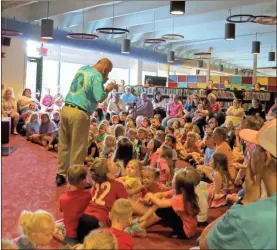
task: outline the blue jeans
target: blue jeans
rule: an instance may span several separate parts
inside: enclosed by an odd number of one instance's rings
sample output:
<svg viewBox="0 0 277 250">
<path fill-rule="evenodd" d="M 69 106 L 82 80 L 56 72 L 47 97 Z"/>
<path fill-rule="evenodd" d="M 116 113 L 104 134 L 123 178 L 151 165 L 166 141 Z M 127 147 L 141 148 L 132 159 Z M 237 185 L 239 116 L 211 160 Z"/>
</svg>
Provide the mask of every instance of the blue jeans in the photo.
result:
<svg viewBox="0 0 277 250">
<path fill-rule="evenodd" d="M 77 239 L 76 238 L 72 238 L 65 236 L 64 240 L 65 242 L 66 243 L 72 246 L 73 246 L 79 243 Z"/>
</svg>

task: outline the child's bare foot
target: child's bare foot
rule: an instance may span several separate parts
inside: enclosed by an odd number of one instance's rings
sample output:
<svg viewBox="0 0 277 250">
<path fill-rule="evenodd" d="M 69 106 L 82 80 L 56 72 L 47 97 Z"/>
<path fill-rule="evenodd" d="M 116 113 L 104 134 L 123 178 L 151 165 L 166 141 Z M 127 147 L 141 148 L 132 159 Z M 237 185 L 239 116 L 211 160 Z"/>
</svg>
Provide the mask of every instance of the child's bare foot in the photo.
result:
<svg viewBox="0 0 277 250">
<path fill-rule="evenodd" d="M 43 140 L 41 141 L 41 145 L 46 146 L 47 145 L 47 141 Z"/>
<path fill-rule="evenodd" d="M 52 150 L 54 148 L 53 145 L 48 145 L 47 149 L 50 150 Z"/>
<path fill-rule="evenodd" d="M 58 151 L 58 144 L 55 144 L 54 147 L 55 151 L 59 152 Z"/>
</svg>

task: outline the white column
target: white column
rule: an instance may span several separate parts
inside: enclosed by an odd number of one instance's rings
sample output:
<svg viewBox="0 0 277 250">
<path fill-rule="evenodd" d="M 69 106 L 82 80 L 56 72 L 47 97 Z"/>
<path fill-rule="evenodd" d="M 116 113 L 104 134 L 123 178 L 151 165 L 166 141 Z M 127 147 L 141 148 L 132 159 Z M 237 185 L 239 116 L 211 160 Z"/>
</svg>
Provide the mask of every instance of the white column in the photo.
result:
<svg viewBox="0 0 277 250">
<path fill-rule="evenodd" d="M 142 85 L 142 75 L 143 61 L 137 59 L 131 58 L 130 59 L 129 76 L 129 85 Z"/>
<path fill-rule="evenodd" d="M 209 59 L 207 61 L 207 73 L 206 82 L 208 85 L 208 83 L 210 79 L 210 75 L 211 61 L 211 55 L 208 56 Z M 208 51 L 210 53 L 212 53 L 212 48 L 210 47 Z"/>
<path fill-rule="evenodd" d="M 252 83 L 253 88 L 256 83 L 257 68 L 257 60 L 258 56 L 259 55 L 255 54 L 253 56 L 253 68 Z"/>
</svg>

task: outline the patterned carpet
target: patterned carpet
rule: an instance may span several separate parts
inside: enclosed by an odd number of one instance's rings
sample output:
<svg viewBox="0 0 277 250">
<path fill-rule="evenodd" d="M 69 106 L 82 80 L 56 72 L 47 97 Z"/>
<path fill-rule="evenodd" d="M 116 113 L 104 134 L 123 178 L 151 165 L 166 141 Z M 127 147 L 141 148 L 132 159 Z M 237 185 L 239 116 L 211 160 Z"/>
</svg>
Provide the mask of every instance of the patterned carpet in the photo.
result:
<svg viewBox="0 0 277 250">
<path fill-rule="evenodd" d="M 58 188 L 55 185 L 56 157 L 56 153 L 49 152 L 39 146 L 26 141 L 25 139 L 19 136 L 10 136 L 10 146 L 16 146 L 18 149 L 9 156 L 2 156 L 2 238 L 12 239 L 20 235 L 17 224 L 19 216 L 22 210 L 29 210 L 33 211 L 39 209 L 43 209 L 48 211 L 54 215 L 56 219 L 60 219 L 62 216 L 58 209 L 57 200 L 59 196 L 66 188 L 66 186 Z M 171 230 L 157 225 L 150 228 L 146 238 L 134 238 L 135 249 L 188 249 L 195 245 L 195 241 L 203 229 L 199 227 L 197 236 L 189 240 L 180 240 L 169 238 L 165 235 Z M 218 209 L 210 209 L 209 214 L 209 221 L 212 221 L 225 212 L 226 207 Z M 48 249 L 56 249 L 63 245 L 54 240 Z M 177 165 L 183 165 L 180 161 Z"/>
</svg>

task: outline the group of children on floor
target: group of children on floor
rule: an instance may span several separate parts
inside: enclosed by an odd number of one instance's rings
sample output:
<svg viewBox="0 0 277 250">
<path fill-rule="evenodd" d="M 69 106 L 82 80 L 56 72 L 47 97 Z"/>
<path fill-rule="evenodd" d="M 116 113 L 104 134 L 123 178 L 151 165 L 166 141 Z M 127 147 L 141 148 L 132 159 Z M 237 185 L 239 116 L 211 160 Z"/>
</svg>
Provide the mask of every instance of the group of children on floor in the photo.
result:
<svg viewBox="0 0 277 250">
<path fill-rule="evenodd" d="M 60 209 L 63 214 L 63 224 L 55 225 L 53 216 L 45 211 L 37 211 L 33 213 L 24 211 L 19 219 L 23 235 L 16 243 L 19 249 L 34 249 L 41 245 L 47 245 L 52 239 L 53 235 L 78 249 L 104 249 L 133 249 L 133 236 L 145 236 L 149 227 L 159 222 L 164 226 L 172 228 L 172 236 L 183 239 L 190 238 L 196 235 L 197 226 L 204 226 L 208 224 L 208 209 L 223 206 L 230 202 L 234 202 L 240 194 L 235 191 L 234 186 L 242 188 L 245 176 L 245 169 L 248 163 L 251 146 L 241 141 L 239 137 L 239 131 L 246 128 L 258 130 L 263 126 L 263 120 L 257 116 L 250 116 L 244 119 L 239 128 L 234 128 L 231 121 L 219 127 L 216 119 L 212 118 L 208 121 L 203 139 L 201 138 L 199 128 L 191 121 L 181 118 L 173 123 L 172 127 L 161 127 L 161 115 L 156 115 L 150 120 L 144 117 L 135 121 L 124 112 L 119 115 L 113 115 L 110 121 L 105 120 L 98 124 L 96 119 L 92 117 L 88 139 L 88 152 L 84 165 L 75 165 L 70 167 L 67 174 L 69 189 L 59 197 L 59 203 Z M 37 114 L 33 113 L 26 128 L 40 133 L 28 133 L 28 139 L 35 142 L 52 144 L 54 138 L 52 134 L 56 122 L 51 120 L 47 114 L 41 115 L 41 124 L 39 124 Z M 86 189 L 88 182 L 93 187 L 89 190 Z M 52 119 L 58 120 L 57 116 Z"/>
</svg>

